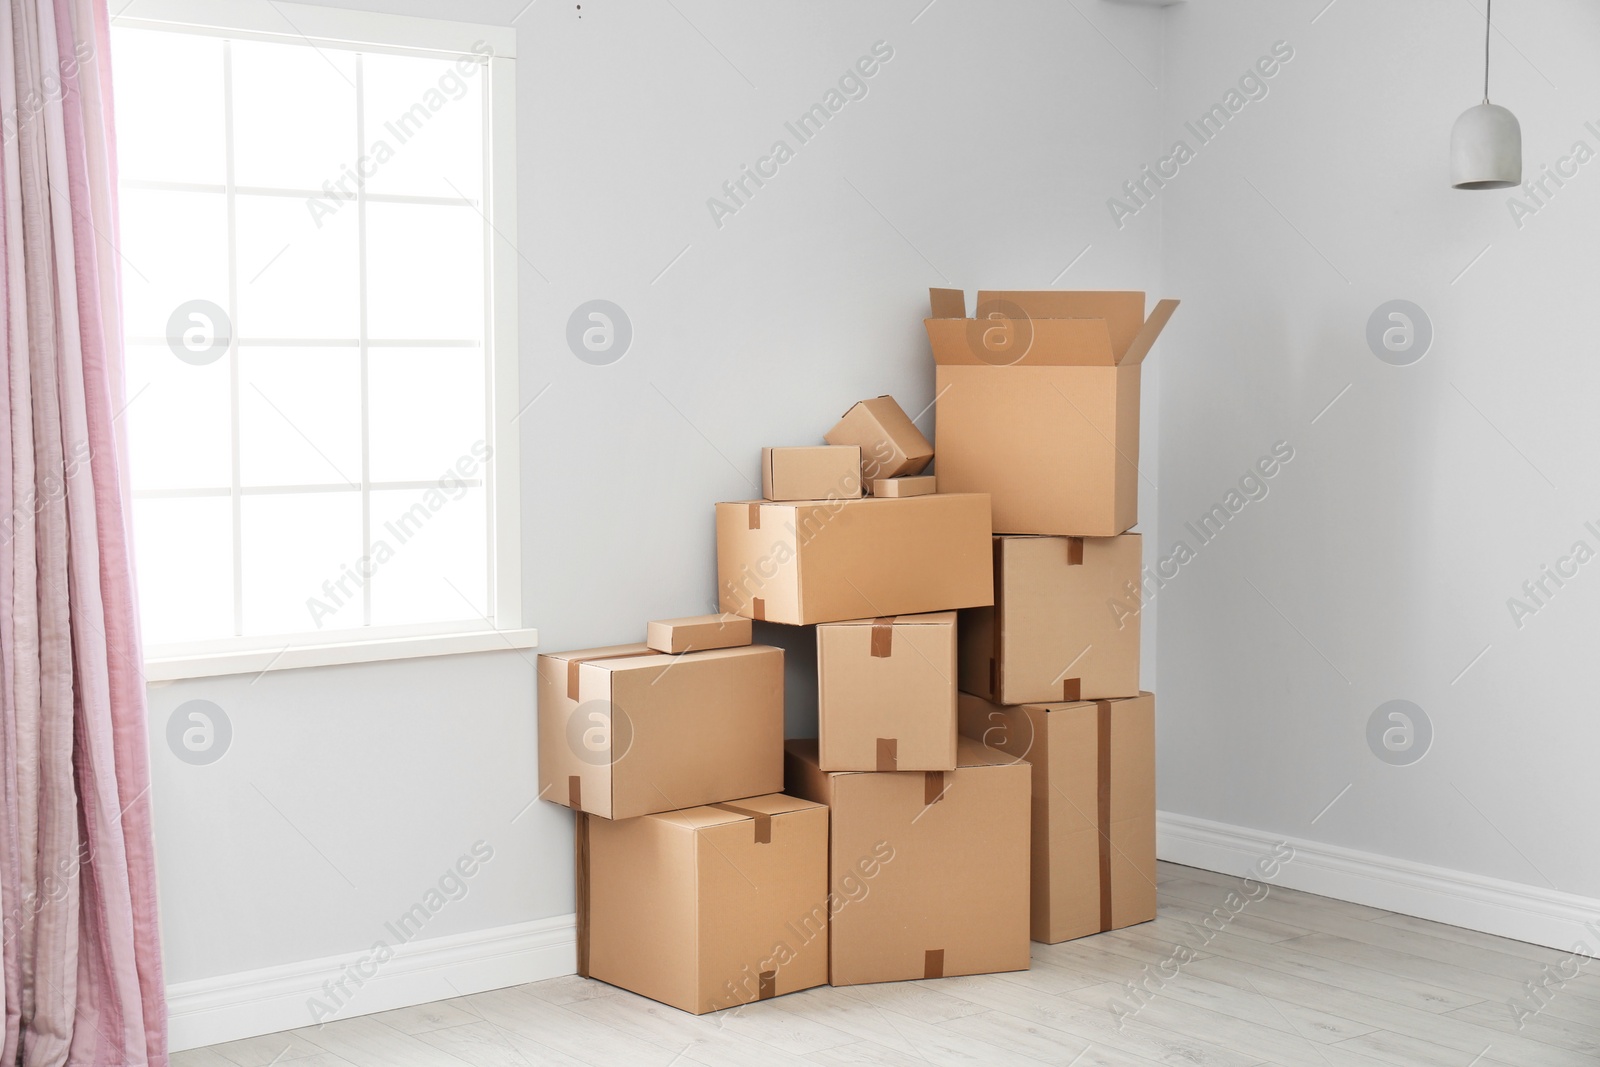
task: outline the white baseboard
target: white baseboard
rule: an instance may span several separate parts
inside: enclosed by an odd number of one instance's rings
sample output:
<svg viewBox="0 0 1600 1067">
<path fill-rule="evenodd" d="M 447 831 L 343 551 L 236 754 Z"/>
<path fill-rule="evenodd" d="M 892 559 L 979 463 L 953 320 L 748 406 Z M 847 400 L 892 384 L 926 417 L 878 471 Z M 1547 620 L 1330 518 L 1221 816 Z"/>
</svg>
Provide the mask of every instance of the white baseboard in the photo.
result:
<svg viewBox="0 0 1600 1067">
<path fill-rule="evenodd" d="M 332 1019 L 357 1016 L 575 973 L 575 916 L 566 915 L 521 924 L 407 943 L 393 948 L 391 957 L 375 965 L 366 951 L 168 985 L 171 1051 L 176 1051 L 314 1025 L 313 997 L 338 1008 Z M 357 963 L 371 974 L 357 987 L 346 977 L 349 995 L 331 999 L 323 985 L 354 973 Z"/>
<path fill-rule="evenodd" d="M 1600 900 L 1163 811 L 1158 814 L 1158 855 L 1169 862 L 1242 877 L 1280 841 L 1295 848 L 1294 859 L 1281 865 L 1274 884 L 1562 950 L 1595 936 L 1586 926 L 1600 916 Z M 339 1004 L 334 1018 L 346 1018 L 570 974 L 575 972 L 575 916 L 567 916 L 403 944 Z M 175 1051 L 314 1025 L 312 998 L 328 998 L 323 985 L 347 975 L 368 953 L 349 954 L 169 985 L 170 1048 Z"/>
<path fill-rule="evenodd" d="M 1271 833 L 1168 812 L 1158 812 L 1158 856 L 1165 861 L 1240 877 L 1281 841 L 1296 849 L 1293 860 L 1281 866 L 1276 885 L 1567 951 L 1580 941 L 1593 944 L 1595 934 L 1584 926 L 1600 918 L 1600 900 Z"/>
</svg>

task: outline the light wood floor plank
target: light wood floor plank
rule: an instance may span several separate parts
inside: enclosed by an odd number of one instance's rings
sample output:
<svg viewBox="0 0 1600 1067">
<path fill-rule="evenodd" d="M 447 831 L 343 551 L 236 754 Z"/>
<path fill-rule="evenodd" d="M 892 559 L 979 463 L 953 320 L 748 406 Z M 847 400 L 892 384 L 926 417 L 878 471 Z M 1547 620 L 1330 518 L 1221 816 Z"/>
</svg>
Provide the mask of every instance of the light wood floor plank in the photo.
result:
<svg viewBox="0 0 1600 1067">
<path fill-rule="evenodd" d="M 376 1020 L 372 1015 L 330 1022 L 320 1027 L 296 1031 L 295 1035 L 359 1067 L 386 1067 L 393 1064 L 405 1064 L 409 1067 L 472 1067 L 470 1061 L 460 1059 Z"/>
<path fill-rule="evenodd" d="M 250 1038 L 213 1046 L 213 1050 L 238 1067 L 266 1067 L 283 1064 L 322 1053 L 318 1047 L 291 1034 L 276 1034 Z"/>
<path fill-rule="evenodd" d="M 1570 1020 L 1542 1011 L 1531 1017 L 1514 1015 L 1507 1004 L 1489 1001 L 1448 1012 L 1449 1017 L 1467 1021 L 1508 1034 L 1520 1035 L 1560 1048 L 1586 1055 L 1596 1064 L 1600 1064 L 1600 1013 L 1590 1014 L 1588 1023 Z"/>
<path fill-rule="evenodd" d="M 1175 1034 L 1137 1019 L 1120 1027 L 1114 1014 L 1104 1005 L 1089 1007 L 1063 996 L 1053 996 L 1020 986 L 1003 988 L 982 977 L 941 981 L 968 982 L 955 991 L 955 995 L 1027 1022 L 1075 1036 L 1085 1042 L 1104 1045 L 1123 1052 L 1161 1062 L 1254 1067 L 1260 1059 L 1197 1036 Z"/>
<path fill-rule="evenodd" d="M 603 1024 L 628 1036 L 653 1044 L 685 1059 L 711 1067 L 738 1067 L 753 1063 L 770 1064 L 776 1067 L 807 1067 L 804 1059 L 769 1045 L 729 1032 L 719 1013 L 698 1017 L 624 991 L 615 997 L 598 998 L 575 1003 L 568 1009 L 586 1019 Z"/>
<path fill-rule="evenodd" d="M 1202 978 L 1212 977 L 1248 991 L 1323 1009 L 1401 1036 L 1421 1040 L 1466 1054 L 1467 1060 L 1491 1043 L 1506 1057 L 1543 1067 L 1579 1067 L 1596 1062 L 1585 1054 L 1539 1040 L 1531 1035 L 1502 1031 L 1480 1025 L 1456 1013 L 1442 1014 L 1397 1004 L 1386 996 L 1372 996 L 1259 969 L 1243 968 L 1229 961 L 1213 960 L 1194 965 L 1191 976 Z M 1176 983 L 1162 994 L 1180 985 Z"/>
<path fill-rule="evenodd" d="M 1265 970 L 1282 972 L 1357 992 L 1384 996 L 1404 1005 L 1440 1013 L 1475 1003 L 1484 997 L 1423 981 L 1411 976 L 1402 976 L 1352 965 L 1349 961 L 1307 952 L 1301 946 L 1303 938 L 1269 945 L 1232 937 L 1225 933 L 1216 937 L 1208 946 L 1214 955 Z"/>
<path fill-rule="evenodd" d="M 463 998 L 412 1006 L 376 1014 L 371 1017 L 407 1034 L 416 1035 L 449 1027 L 466 1025 L 481 1021 L 481 1017 L 469 1007 L 470 1001 Z"/>
<path fill-rule="evenodd" d="M 1160 990 L 1159 995 L 1252 1025 L 1310 1039 L 1322 1044 L 1332 1044 L 1368 1033 L 1380 1027 L 1347 1018 L 1288 1000 L 1282 1000 L 1264 995 L 1242 996 L 1239 989 L 1186 972 Z M 1070 996 L 1084 1003 L 1109 1004 L 1127 999 L 1124 987 L 1109 984 L 1075 992 Z"/>
<path fill-rule="evenodd" d="M 1374 923 L 1422 933 L 1496 951 L 1522 956 L 1537 963 L 1556 963 L 1567 957 L 1567 952 L 1423 919 L 1405 915 L 1383 912 L 1373 919 Z"/>
<path fill-rule="evenodd" d="M 424 1042 L 479 1067 L 586 1067 L 583 1062 L 544 1046 L 535 1047 L 491 1023 L 480 1021 L 473 1023 L 431 1030 L 415 1035 Z"/>
</svg>

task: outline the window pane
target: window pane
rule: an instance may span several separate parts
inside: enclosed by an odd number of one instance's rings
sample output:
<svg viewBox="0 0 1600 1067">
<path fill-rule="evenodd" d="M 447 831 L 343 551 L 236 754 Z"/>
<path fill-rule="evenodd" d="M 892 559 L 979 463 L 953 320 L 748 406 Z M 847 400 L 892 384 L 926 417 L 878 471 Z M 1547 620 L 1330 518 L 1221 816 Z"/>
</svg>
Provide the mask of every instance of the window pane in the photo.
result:
<svg viewBox="0 0 1600 1067">
<path fill-rule="evenodd" d="M 113 30 L 113 55 L 119 173 L 125 179 L 222 184 L 225 180 L 222 39 L 134 29 Z"/>
<path fill-rule="evenodd" d="M 122 415 L 129 438 L 131 483 L 136 490 L 226 488 L 231 485 L 230 369 L 226 357 L 201 366 L 183 361 L 164 345 L 129 345 L 127 351 L 127 397 Z"/>
<path fill-rule="evenodd" d="M 338 630 L 363 625 L 361 582 L 357 567 L 362 552 L 360 492 L 327 492 L 323 493 L 246 496 L 242 503 L 244 633 L 269 634 Z"/>
<path fill-rule="evenodd" d="M 444 60 L 370 53 L 363 57 L 363 90 L 367 152 L 363 165 L 366 192 L 480 199 L 482 182 L 484 62 L 476 59 Z"/>
<path fill-rule="evenodd" d="M 337 182 L 354 163 L 357 155 L 355 55 L 350 52 L 331 48 L 236 40 L 232 43 L 235 179 L 239 185 L 285 187 L 321 191 L 325 182 Z"/>
<path fill-rule="evenodd" d="M 133 505 L 143 636 L 147 643 L 156 644 L 213 638 L 232 634 L 232 532 L 231 499 L 224 497 L 193 499 L 139 499 Z"/>
<path fill-rule="evenodd" d="M 359 489 L 362 472 L 361 455 L 360 361 L 357 348 L 284 348 L 244 346 L 239 352 L 241 475 L 243 485 L 296 485 L 334 483 Z"/>
<path fill-rule="evenodd" d="M 373 624 L 382 625 L 451 620 L 480 620 L 487 614 L 485 490 L 455 486 L 417 491 L 386 490 L 372 493 L 374 575 L 371 580 Z"/>
<path fill-rule="evenodd" d="M 252 338 L 357 338 L 359 330 L 358 226 L 356 206 L 347 204 L 335 213 L 314 219 L 301 198 L 239 195 L 236 204 L 239 266 L 237 328 L 240 336 Z"/>
<path fill-rule="evenodd" d="M 120 173 L 129 181 L 217 187 L 209 191 L 122 190 L 119 249 L 123 270 L 129 405 L 118 416 L 127 430 L 145 634 L 151 646 L 236 636 L 268 639 L 381 625 L 478 622 L 490 609 L 488 449 L 484 195 L 488 66 L 482 57 L 447 59 L 160 30 L 114 30 Z M 371 483 L 422 483 L 434 488 L 371 491 Z M 469 200 L 465 203 L 385 203 L 385 197 Z M 384 342 L 440 342 L 422 349 Z M 166 491 L 217 495 L 152 497 Z"/>
<path fill-rule="evenodd" d="M 371 203 L 367 205 L 368 328 L 370 337 L 475 340 L 482 336 L 484 311 L 482 218 L 473 207 Z"/>
<path fill-rule="evenodd" d="M 124 291 L 125 329 L 130 336 L 165 337 L 175 312 L 191 301 L 205 300 L 226 311 L 228 300 L 227 221 L 225 196 L 221 193 L 174 192 L 125 189 L 120 193 L 120 252 Z"/>
<path fill-rule="evenodd" d="M 433 349 L 375 348 L 370 351 L 368 368 L 371 474 L 374 481 L 409 481 L 436 480 L 452 469 L 461 477 L 481 477 L 487 431 L 485 421 L 484 354 L 481 349 Z"/>
</svg>

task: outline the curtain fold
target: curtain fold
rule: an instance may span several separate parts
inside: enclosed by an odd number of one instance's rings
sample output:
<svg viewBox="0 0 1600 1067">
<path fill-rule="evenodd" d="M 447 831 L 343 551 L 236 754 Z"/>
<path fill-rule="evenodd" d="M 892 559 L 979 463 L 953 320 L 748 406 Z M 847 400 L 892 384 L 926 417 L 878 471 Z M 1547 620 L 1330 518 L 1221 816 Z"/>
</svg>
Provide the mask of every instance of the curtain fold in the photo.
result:
<svg viewBox="0 0 1600 1067">
<path fill-rule="evenodd" d="M 166 1065 L 166 1022 L 156 910 L 144 684 L 131 565 L 129 499 L 118 419 L 124 394 L 108 19 L 105 0 L 0 0 L 0 114 L 4 115 L 0 244 L 5 270 L 0 302 L 6 325 L 0 342 L 7 396 L 0 415 L 0 594 L 7 610 L 0 650 L 0 909 L 4 919 L 4 1029 L 0 1065 Z"/>
</svg>

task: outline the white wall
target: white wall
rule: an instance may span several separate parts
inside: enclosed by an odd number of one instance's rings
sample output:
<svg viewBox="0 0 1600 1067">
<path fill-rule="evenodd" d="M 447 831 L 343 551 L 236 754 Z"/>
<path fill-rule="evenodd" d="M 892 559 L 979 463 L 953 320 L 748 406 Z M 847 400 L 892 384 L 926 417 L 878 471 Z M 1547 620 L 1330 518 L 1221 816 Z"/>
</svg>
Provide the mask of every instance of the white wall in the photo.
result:
<svg viewBox="0 0 1600 1067">
<path fill-rule="evenodd" d="M 1600 550 L 1585 522 L 1600 517 L 1596 361 L 1600 163 L 1590 163 L 1519 229 L 1502 193 L 1449 190 L 1446 146 L 1454 117 L 1482 97 L 1482 6 L 1450 0 L 1237 1 L 1176 7 L 1167 17 L 1167 93 L 1159 140 L 1168 145 L 1278 39 L 1292 43 L 1295 59 L 1159 194 L 1166 229 L 1163 290 L 1185 298 L 1156 362 L 1163 395 L 1160 545 L 1167 550 L 1258 458 L 1283 439 L 1296 457 L 1157 597 L 1161 608 L 1159 805 L 1169 812 L 1419 863 L 1529 888 L 1600 898 L 1591 785 L 1599 732 L 1593 635 L 1600 631 L 1600 563 L 1585 567 L 1534 616 L 1515 626 L 1506 601 L 1580 539 Z M 1496 6 L 1493 97 L 1520 116 L 1530 177 L 1582 141 L 1600 151 L 1600 65 L 1600 10 L 1579 0 Z M 1436 335 L 1427 356 L 1410 367 L 1380 363 L 1364 339 L 1369 314 L 1396 297 L 1425 308 Z M 1385 765 L 1367 747 L 1366 722 L 1382 701 L 1413 700 L 1433 723 L 1432 751 L 1411 766 Z"/>
<path fill-rule="evenodd" d="M 523 419 L 527 620 L 550 650 L 637 639 L 647 619 L 703 611 L 714 596 L 712 502 L 752 495 L 760 445 L 813 442 L 854 399 L 891 391 L 914 413 L 932 401 L 931 363 L 922 326 L 927 286 L 1155 288 L 1161 235 L 1151 219 L 1122 234 L 1108 232 L 1102 200 L 1155 145 L 1160 116 L 1161 15 L 1150 10 L 1038 0 L 996 7 L 957 0 L 751 4 L 727 0 L 677 0 L 672 4 L 539 0 L 518 17 L 521 304 L 524 396 L 549 389 Z M 536 791 L 532 664 L 511 652 L 169 684 L 151 690 L 154 789 L 168 980 L 202 991 L 234 975 L 364 950 L 477 839 L 496 849 L 463 898 L 440 911 L 426 935 L 468 935 L 571 912 L 570 820 L 564 808 L 528 803 Z M 705 204 L 880 39 L 895 49 L 863 99 L 850 103 L 719 231 Z M 184 765 L 167 750 L 162 731 L 173 709 L 188 699 L 211 699 L 228 713 L 236 732 L 228 755 L 208 768 Z M 570 311 L 596 297 L 626 309 L 636 337 L 620 363 L 596 368 L 574 358 L 563 339 Z M 351 0 L 350 6 L 503 24 L 518 14 L 517 0 Z M 811 726 L 808 651 L 791 666 L 791 731 Z M 293 1026 L 310 1021 L 295 997 L 284 997 Z"/>
</svg>

